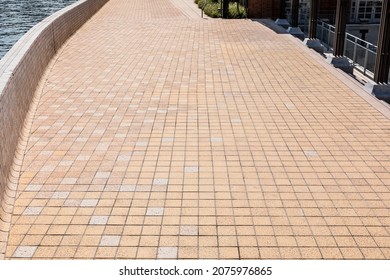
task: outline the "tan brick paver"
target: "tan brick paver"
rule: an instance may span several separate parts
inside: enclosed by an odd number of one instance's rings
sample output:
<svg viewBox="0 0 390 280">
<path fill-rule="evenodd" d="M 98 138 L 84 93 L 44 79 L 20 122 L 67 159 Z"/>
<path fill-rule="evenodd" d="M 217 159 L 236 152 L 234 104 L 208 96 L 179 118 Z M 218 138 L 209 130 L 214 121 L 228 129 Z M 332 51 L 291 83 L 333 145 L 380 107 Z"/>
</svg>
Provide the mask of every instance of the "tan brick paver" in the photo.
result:
<svg viewBox="0 0 390 280">
<path fill-rule="evenodd" d="M 191 259 L 204 258 L 237 259 L 278 258 L 297 259 L 390 259 L 390 145 L 390 121 L 347 86 L 342 75 L 336 75 L 300 46 L 290 36 L 277 34 L 257 22 L 249 20 L 201 20 L 193 9 L 183 10 L 186 5 L 175 5 L 179 0 L 112 0 L 71 38 L 57 56 L 41 91 L 23 164 L 8 243 L 6 258 L 88 258 Z"/>
</svg>

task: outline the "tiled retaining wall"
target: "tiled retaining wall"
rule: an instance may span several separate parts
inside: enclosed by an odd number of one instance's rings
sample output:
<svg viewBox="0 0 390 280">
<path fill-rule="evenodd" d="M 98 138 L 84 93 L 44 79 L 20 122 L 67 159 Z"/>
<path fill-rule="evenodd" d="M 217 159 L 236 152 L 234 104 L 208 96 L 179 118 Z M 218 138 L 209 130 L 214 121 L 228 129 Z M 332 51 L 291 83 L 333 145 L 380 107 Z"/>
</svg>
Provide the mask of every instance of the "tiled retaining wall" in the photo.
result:
<svg viewBox="0 0 390 280">
<path fill-rule="evenodd" d="M 72 34 L 76 31 L 109 0 L 81 0 L 47 18 L 33 28 L 21 38 L 0 62 L 0 206 L 0 260 L 5 250 L 15 193 L 14 187 L 17 183 L 18 162 L 23 156 L 18 154 L 17 147 L 27 114 L 37 86 L 48 64 L 57 51 Z"/>
</svg>

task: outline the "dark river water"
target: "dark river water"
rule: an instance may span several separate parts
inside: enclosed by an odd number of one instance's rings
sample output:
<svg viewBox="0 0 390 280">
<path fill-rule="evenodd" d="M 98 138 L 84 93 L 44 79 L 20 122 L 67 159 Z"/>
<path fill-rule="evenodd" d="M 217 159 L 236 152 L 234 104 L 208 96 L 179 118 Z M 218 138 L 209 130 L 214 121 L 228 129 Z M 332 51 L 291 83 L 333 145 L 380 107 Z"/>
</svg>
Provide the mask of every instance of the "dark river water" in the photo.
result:
<svg viewBox="0 0 390 280">
<path fill-rule="evenodd" d="M 28 30 L 48 16 L 65 7 L 76 2 L 78 0 L 0 0 L 0 60 L 12 47 Z"/>
</svg>

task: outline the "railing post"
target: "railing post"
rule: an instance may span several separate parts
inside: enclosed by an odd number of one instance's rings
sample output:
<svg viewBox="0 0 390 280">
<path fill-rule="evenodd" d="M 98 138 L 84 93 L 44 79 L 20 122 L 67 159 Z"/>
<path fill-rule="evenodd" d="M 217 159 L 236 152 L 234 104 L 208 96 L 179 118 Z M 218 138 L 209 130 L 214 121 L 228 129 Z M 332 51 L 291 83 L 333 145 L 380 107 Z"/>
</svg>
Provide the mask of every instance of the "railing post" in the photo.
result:
<svg viewBox="0 0 390 280">
<path fill-rule="evenodd" d="M 318 0 L 311 0 L 310 3 L 310 16 L 309 31 L 308 35 L 309 39 L 315 39 L 317 36 L 317 30 L 318 12 Z"/>
<path fill-rule="evenodd" d="M 294 27 L 292 28 L 298 27 L 299 19 L 299 0 L 292 0 L 291 15 L 291 27 Z"/>
<path fill-rule="evenodd" d="M 344 52 L 345 40 L 346 32 L 346 28 L 348 5 L 348 0 L 337 0 L 336 18 L 335 35 L 333 47 L 333 53 L 335 57 L 338 57 L 343 56 Z"/>
<path fill-rule="evenodd" d="M 324 47 L 321 43 L 321 41 L 317 39 L 318 18 L 318 8 L 319 0 L 310 0 L 310 6 L 309 23 L 308 38 L 304 40 L 305 45 L 312 49 L 313 49 L 319 53 L 323 54 L 324 52 Z"/>
<path fill-rule="evenodd" d="M 229 0 L 222 0 L 223 2 L 222 17 L 224 18 L 228 18 L 229 10 Z"/>
<path fill-rule="evenodd" d="M 285 0 L 280 0 L 280 13 L 279 18 L 281 19 L 285 19 L 286 17 L 286 5 Z"/>
<path fill-rule="evenodd" d="M 291 13 L 291 28 L 290 26 L 287 30 L 287 32 L 303 41 L 305 37 L 305 35 L 302 31 L 298 26 L 299 20 L 299 0 L 292 0 Z"/>
<path fill-rule="evenodd" d="M 388 83 L 389 72 L 390 64 L 390 5 L 389 0 L 383 0 L 382 9 L 380 28 L 378 39 L 378 44 L 376 62 L 374 77 L 374 81 L 377 83 Z"/>
<path fill-rule="evenodd" d="M 346 26 L 348 14 L 349 5 L 349 0 L 337 0 L 336 19 L 335 24 L 333 48 L 333 57 L 328 57 L 327 61 L 333 65 L 334 67 L 339 68 L 344 71 L 351 74 L 353 73 L 353 66 L 348 58 L 344 56 L 345 52 L 346 32 Z"/>
<path fill-rule="evenodd" d="M 346 36 L 344 38 L 344 47 L 343 50 L 344 48 L 343 52 L 343 56 L 346 56 L 347 48 L 347 33 Z"/>
<path fill-rule="evenodd" d="M 367 65 L 368 59 L 368 48 L 366 48 L 365 51 L 364 66 L 363 73 L 366 74 Z"/>
<path fill-rule="evenodd" d="M 286 4 L 285 0 L 280 0 L 279 10 L 280 8 L 279 14 L 279 18 L 274 22 L 278 25 L 286 29 L 288 29 L 290 26 L 290 24 L 288 20 L 287 21 L 286 12 Z M 270 0 L 269 0 L 269 2 L 273 2 Z M 251 1 L 255 1 L 257 0 L 253 0 Z"/>
</svg>

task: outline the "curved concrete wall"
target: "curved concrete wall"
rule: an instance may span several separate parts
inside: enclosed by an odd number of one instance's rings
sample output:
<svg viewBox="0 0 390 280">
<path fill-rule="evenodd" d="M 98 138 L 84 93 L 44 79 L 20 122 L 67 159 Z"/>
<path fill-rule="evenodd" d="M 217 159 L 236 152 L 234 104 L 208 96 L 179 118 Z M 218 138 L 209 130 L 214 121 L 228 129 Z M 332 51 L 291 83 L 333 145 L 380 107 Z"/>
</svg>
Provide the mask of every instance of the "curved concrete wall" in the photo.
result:
<svg viewBox="0 0 390 280">
<path fill-rule="evenodd" d="M 32 100 L 37 86 L 47 66 L 57 51 L 65 42 L 76 31 L 109 0 L 81 0 L 47 18 L 35 26 L 19 40 L 0 62 L 0 205 L 0 259 L 3 252 L 8 233 L 7 225 L 11 216 L 15 192 L 9 186 L 17 183 L 17 170 L 13 170 L 14 160 L 16 155 L 19 138 Z"/>
</svg>

